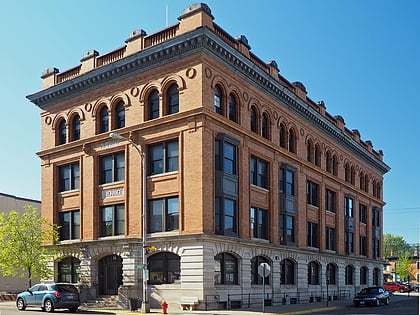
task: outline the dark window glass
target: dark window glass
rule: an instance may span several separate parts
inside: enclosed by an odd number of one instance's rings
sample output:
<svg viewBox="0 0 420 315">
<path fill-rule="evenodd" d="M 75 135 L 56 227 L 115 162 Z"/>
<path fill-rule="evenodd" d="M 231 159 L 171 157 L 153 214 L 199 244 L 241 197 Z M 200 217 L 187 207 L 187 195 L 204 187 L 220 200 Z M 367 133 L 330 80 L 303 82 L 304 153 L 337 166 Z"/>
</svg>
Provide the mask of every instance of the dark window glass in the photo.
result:
<svg viewBox="0 0 420 315">
<path fill-rule="evenodd" d="M 338 161 L 336 156 L 335 154 L 332 158 L 332 171 L 333 175 L 337 176 L 338 172 Z"/>
<path fill-rule="evenodd" d="M 268 239 L 268 214 L 267 210 L 262 209 L 253 207 L 252 206 L 250 211 L 251 231 L 251 235 L 255 238 Z"/>
<path fill-rule="evenodd" d="M 164 198 L 151 200 L 149 202 L 149 233 L 170 231 L 178 230 L 179 224 L 179 202 L 178 197 L 172 197 L 168 198 Z"/>
<path fill-rule="evenodd" d="M 288 147 L 289 152 L 296 153 L 296 138 L 295 131 L 292 129 L 290 129 L 289 132 L 289 149 Z"/>
<path fill-rule="evenodd" d="M 229 117 L 228 118 L 232 121 L 236 122 L 238 121 L 237 116 L 237 104 L 235 96 L 231 94 L 229 97 L 229 104 L 228 113 Z"/>
<path fill-rule="evenodd" d="M 251 259 L 251 283 L 255 285 L 261 285 L 263 282 L 263 277 L 261 277 L 258 273 L 258 269 L 260 265 L 260 264 L 265 263 L 271 266 L 269 260 L 264 257 L 260 256 L 256 256 Z M 264 278 L 264 284 L 269 285 L 270 283 L 270 277 L 269 275 L 265 277 Z"/>
<path fill-rule="evenodd" d="M 262 137 L 267 138 L 265 139 L 270 139 L 269 132 L 269 121 L 268 116 L 264 113 L 262 117 L 262 122 L 261 126 L 262 130 Z"/>
<path fill-rule="evenodd" d="M 373 273 L 373 283 L 375 286 L 379 286 L 380 282 L 381 272 L 379 268 L 374 268 Z"/>
<path fill-rule="evenodd" d="M 349 265 L 347 265 L 345 269 L 345 284 L 348 285 L 353 285 L 354 274 L 354 270 L 353 266 Z"/>
<path fill-rule="evenodd" d="M 362 268 L 361 266 L 360 273 L 360 283 L 361 285 L 365 285 L 368 284 L 368 268 L 364 266 Z"/>
<path fill-rule="evenodd" d="M 313 182 L 309 181 L 307 183 L 307 202 L 310 206 L 311 205 L 318 207 L 319 205 L 319 196 L 318 198 L 319 185 Z"/>
<path fill-rule="evenodd" d="M 181 278 L 180 265 L 180 256 L 172 253 L 167 252 L 163 252 L 152 255 L 148 258 L 149 274 L 149 284 L 157 285 L 162 284 L 170 284 L 175 282 L 179 282 Z"/>
<path fill-rule="evenodd" d="M 365 223 L 366 225 L 367 221 L 367 207 L 365 205 L 361 204 L 359 204 L 359 220 L 361 223 Z"/>
<path fill-rule="evenodd" d="M 326 230 L 326 249 L 329 250 L 335 250 L 335 229 L 330 227 L 327 227 Z"/>
<path fill-rule="evenodd" d="M 115 128 L 117 129 L 125 127 L 125 108 L 124 103 L 123 101 L 119 101 L 115 108 Z"/>
<path fill-rule="evenodd" d="M 335 285 L 336 283 L 336 266 L 333 264 L 331 263 L 327 265 L 327 283 L 331 285 Z"/>
<path fill-rule="evenodd" d="M 109 236 L 124 235 L 124 204 L 119 204 L 117 205 L 113 205 L 109 206 L 101 207 L 101 237 Z"/>
<path fill-rule="evenodd" d="M 118 153 L 116 153 L 100 157 L 100 184 L 110 183 L 124 180 L 125 163 L 123 151 Z"/>
<path fill-rule="evenodd" d="M 365 236 L 360 236 L 360 255 L 365 256 L 367 256 L 367 240 Z"/>
<path fill-rule="evenodd" d="M 220 140 L 216 140 L 215 145 L 215 164 L 216 170 L 223 171 L 223 172 L 235 175 L 237 174 L 237 149 L 236 145 L 234 145 L 228 142 Z"/>
<path fill-rule="evenodd" d="M 71 141 L 75 141 L 80 139 L 80 119 L 79 115 L 75 115 L 72 121 L 71 126 Z"/>
<path fill-rule="evenodd" d="M 318 145 L 315 145 L 314 157 L 314 161 L 315 165 L 320 166 L 320 150 Z"/>
<path fill-rule="evenodd" d="M 372 225 L 375 227 L 379 227 L 380 225 L 380 212 L 376 209 L 372 209 Z"/>
<path fill-rule="evenodd" d="M 294 224 L 295 219 L 294 216 L 284 214 L 280 214 L 280 241 L 282 244 L 293 243 L 295 242 L 295 222 Z"/>
<path fill-rule="evenodd" d="M 157 90 L 153 90 L 149 95 L 148 98 L 148 118 L 149 120 L 159 118 L 159 95 Z"/>
<path fill-rule="evenodd" d="M 354 217 L 354 213 L 353 204 L 354 203 L 352 198 L 348 197 L 345 197 L 345 206 L 344 204 L 345 216 L 348 217 Z"/>
<path fill-rule="evenodd" d="M 176 171 L 178 170 L 178 140 L 173 140 L 151 145 L 149 147 L 149 175 L 152 175 L 164 173 Z"/>
<path fill-rule="evenodd" d="M 307 160 L 308 162 L 312 162 L 313 160 L 313 149 L 312 142 L 308 142 L 307 145 Z"/>
<path fill-rule="evenodd" d="M 228 253 L 221 253 L 215 256 L 215 269 L 214 278 L 215 284 L 220 284 L 224 285 L 233 284 L 238 284 L 238 263 L 236 258 L 232 255 Z"/>
<path fill-rule="evenodd" d="M 346 254 L 353 254 L 354 252 L 354 234 L 351 232 L 347 232 L 346 230 L 345 235 L 345 244 Z"/>
<path fill-rule="evenodd" d="M 281 271 L 280 280 L 282 285 L 291 285 L 295 284 L 295 263 L 289 259 L 285 259 L 281 261 Z"/>
<path fill-rule="evenodd" d="M 65 240 L 80 239 L 80 211 L 78 210 L 74 210 L 76 211 L 72 211 L 60 212 L 59 215 L 60 225 L 61 227 L 59 231 L 60 235 L 60 240 Z"/>
<path fill-rule="evenodd" d="M 268 162 L 265 161 L 261 159 L 255 157 L 251 157 L 250 169 L 251 183 L 253 185 L 268 189 Z"/>
<path fill-rule="evenodd" d="M 326 209 L 327 211 L 335 213 L 335 192 L 328 189 L 326 189 Z"/>
<path fill-rule="evenodd" d="M 286 129 L 282 123 L 280 126 L 280 136 L 279 134 L 280 140 L 280 147 L 285 148 L 286 148 Z"/>
<path fill-rule="evenodd" d="M 65 120 L 61 120 L 59 124 L 58 131 L 58 145 L 65 144 L 67 141 L 67 128 Z"/>
<path fill-rule="evenodd" d="M 61 166 L 58 168 L 59 172 L 59 192 L 67 191 L 72 190 L 79 189 L 80 185 L 79 163 L 73 163 Z"/>
<path fill-rule="evenodd" d="M 109 123 L 108 108 L 105 106 L 103 106 L 100 112 L 100 116 L 99 125 L 100 123 L 99 129 L 99 133 L 104 133 L 109 131 Z"/>
<path fill-rule="evenodd" d="M 214 92 L 214 112 L 219 113 L 217 114 L 223 115 L 223 94 L 221 88 L 218 86 L 216 86 Z"/>
<path fill-rule="evenodd" d="M 179 97 L 178 86 L 177 84 L 173 84 L 167 89 L 166 100 L 167 105 L 166 107 L 167 115 L 172 114 L 179 112 Z"/>
<path fill-rule="evenodd" d="M 372 241 L 373 257 L 374 259 L 379 258 L 380 258 L 380 240 L 378 239 L 373 238 Z"/>
<path fill-rule="evenodd" d="M 320 283 L 320 265 L 316 262 L 310 262 L 308 265 L 308 284 L 311 285 L 319 285 Z"/>
<path fill-rule="evenodd" d="M 258 125 L 257 121 L 258 119 L 256 110 L 253 106 L 251 109 L 250 120 L 251 126 L 251 131 L 255 133 L 258 133 Z"/>
<path fill-rule="evenodd" d="M 314 247 L 318 248 L 319 246 L 318 239 L 319 241 L 319 237 L 318 224 L 316 223 L 310 222 L 309 221 L 307 225 L 308 241 L 308 246 L 310 247 Z"/>
<path fill-rule="evenodd" d="M 294 172 L 290 170 L 281 167 L 280 172 L 280 192 L 289 195 L 294 196 L 295 194 L 295 179 Z"/>
<path fill-rule="evenodd" d="M 67 283 L 78 283 L 79 281 L 80 269 L 80 260 L 76 258 L 72 257 L 67 257 L 58 262 L 58 282 Z"/>
</svg>

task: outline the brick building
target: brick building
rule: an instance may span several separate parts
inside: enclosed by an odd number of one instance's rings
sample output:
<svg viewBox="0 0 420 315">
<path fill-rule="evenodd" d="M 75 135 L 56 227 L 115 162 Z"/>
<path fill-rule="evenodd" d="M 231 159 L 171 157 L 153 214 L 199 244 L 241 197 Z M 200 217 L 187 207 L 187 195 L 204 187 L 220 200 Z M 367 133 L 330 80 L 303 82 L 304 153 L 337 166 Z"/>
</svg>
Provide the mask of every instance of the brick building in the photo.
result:
<svg viewBox="0 0 420 315">
<path fill-rule="evenodd" d="M 343 117 L 328 115 L 324 103 L 311 101 L 302 82 L 291 83 L 281 76 L 276 61 L 264 62 L 252 53 L 246 36 L 233 37 L 216 24 L 209 8 L 204 4 L 195 4 L 184 10 L 177 24 L 150 35 L 141 30 L 132 31 L 123 47 L 103 55 L 95 51 L 87 51 L 78 66 L 63 72 L 51 67 L 42 74 L 42 90 L 27 97 L 42 110 L 42 148 L 38 154 L 42 162 L 42 215 L 62 226 L 60 246 L 64 258 L 55 265 L 58 280 L 78 282 L 86 298 L 104 295 L 136 296 L 141 291 L 142 273 L 138 267 L 142 262 L 141 223 L 141 160 L 134 147 L 127 142 L 110 139 L 109 132 L 116 132 L 140 146 L 147 156 L 148 243 L 156 247 L 156 251 L 148 254 L 152 305 L 164 299 L 170 304 L 178 302 L 182 296 L 197 296 L 203 309 L 206 298 L 217 296 L 220 302 L 242 299 L 240 294 L 260 294 L 262 279 L 257 273 L 258 264 L 265 262 L 270 265 L 271 273 L 265 280 L 270 299 L 284 298 L 305 301 L 325 297 L 328 274 L 330 295 L 334 297 L 357 288 L 382 282 L 381 238 L 382 234 L 382 176 L 390 169 L 383 161 L 383 152 L 374 150 L 370 141 L 362 141 L 358 131 L 346 129 Z"/>
</svg>

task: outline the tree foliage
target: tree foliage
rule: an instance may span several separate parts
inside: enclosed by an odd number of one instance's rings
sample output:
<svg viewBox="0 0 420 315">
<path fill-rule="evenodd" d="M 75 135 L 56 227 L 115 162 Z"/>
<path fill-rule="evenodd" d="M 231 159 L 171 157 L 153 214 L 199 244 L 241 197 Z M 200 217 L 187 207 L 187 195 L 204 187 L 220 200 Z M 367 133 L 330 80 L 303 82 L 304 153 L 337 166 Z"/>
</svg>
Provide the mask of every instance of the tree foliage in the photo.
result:
<svg viewBox="0 0 420 315">
<path fill-rule="evenodd" d="M 31 206 L 25 206 L 22 215 L 15 211 L 0 214 L 0 271 L 5 276 L 17 276 L 21 278 L 27 277 L 30 287 L 33 278 L 42 278 L 51 276 L 53 272 L 49 265 L 53 255 L 58 253 L 49 246 L 43 246 L 43 244 L 54 244 L 58 239 L 58 227 L 40 216 L 39 210 Z"/>
<path fill-rule="evenodd" d="M 395 268 L 395 272 L 399 277 L 399 279 L 403 280 L 408 281 L 411 279 L 415 279 L 415 268 L 413 264 L 412 263 L 412 258 L 409 253 L 410 252 L 406 252 L 403 256 L 399 257 L 396 263 Z"/>
<path fill-rule="evenodd" d="M 395 236 L 391 234 L 384 234 L 383 237 L 383 253 L 384 257 L 397 256 L 401 256 L 405 254 L 409 249 L 410 245 L 406 242 L 402 236 Z"/>
</svg>

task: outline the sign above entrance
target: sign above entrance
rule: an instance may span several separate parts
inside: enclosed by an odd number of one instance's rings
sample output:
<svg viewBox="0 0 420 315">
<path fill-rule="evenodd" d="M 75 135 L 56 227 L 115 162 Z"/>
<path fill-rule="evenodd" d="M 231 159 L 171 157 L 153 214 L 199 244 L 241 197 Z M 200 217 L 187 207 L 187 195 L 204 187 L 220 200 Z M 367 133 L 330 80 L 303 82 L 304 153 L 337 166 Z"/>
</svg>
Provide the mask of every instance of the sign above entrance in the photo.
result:
<svg viewBox="0 0 420 315">
<path fill-rule="evenodd" d="M 105 199 L 119 197 L 123 197 L 124 195 L 124 188 L 114 188 L 112 189 L 103 190 L 102 193 L 102 199 Z"/>
</svg>

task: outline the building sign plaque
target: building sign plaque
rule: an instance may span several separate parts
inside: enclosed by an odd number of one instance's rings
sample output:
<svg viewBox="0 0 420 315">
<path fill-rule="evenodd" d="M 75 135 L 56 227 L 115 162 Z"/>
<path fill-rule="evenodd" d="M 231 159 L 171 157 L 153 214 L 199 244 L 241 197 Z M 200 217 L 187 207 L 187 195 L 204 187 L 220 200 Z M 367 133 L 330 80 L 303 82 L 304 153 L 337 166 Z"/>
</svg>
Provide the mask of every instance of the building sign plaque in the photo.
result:
<svg viewBox="0 0 420 315">
<path fill-rule="evenodd" d="M 103 190 L 102 193 L 102 199 L 105 199 L 119 197 L 123 197 L 124 195 L 124 188 L 113 188 L 115 189 L 111 189 Z"/>
</svg>

